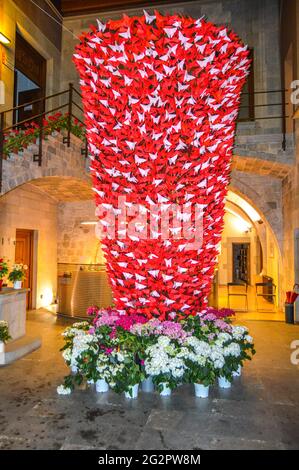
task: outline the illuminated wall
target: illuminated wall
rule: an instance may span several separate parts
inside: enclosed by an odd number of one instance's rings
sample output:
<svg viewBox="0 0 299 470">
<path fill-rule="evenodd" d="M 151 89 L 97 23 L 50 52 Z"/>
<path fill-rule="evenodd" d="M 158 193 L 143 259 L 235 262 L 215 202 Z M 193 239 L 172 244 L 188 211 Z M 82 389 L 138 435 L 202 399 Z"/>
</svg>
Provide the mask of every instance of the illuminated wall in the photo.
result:
<svg viewBox="0 0 299 470">
<path fill-rule="evenodd" d="M 82 225 L 82 222 L 96 221 L 94 200 L 89 201 L 78 201 L 74 202 L 60 203 L 58 207 L 58 263 L 64 263 L 87 264 L 95 263 L 104 264 L 104 259 L 98 241 L 95 236 L 95 225 Z"/>
<path fill-rule="evenodd" d="M 0 198 L 0 256 L 4 256 L 10 260 L 10 264 L 14 263 L 16 229 L 27 229 L 36 231 L 35 236 L 36 240 L 35 245 L 36 254 L 35 273 L 35 280 L 33 288 L 33 303 L 36 299 L 36 309 L 50 304 L 54 295 L 56 295 L 57 281 L 57 205 L 54 200 L 38 190 L 29 185 L 25 185 L 10 192 Z"/>
</svg>

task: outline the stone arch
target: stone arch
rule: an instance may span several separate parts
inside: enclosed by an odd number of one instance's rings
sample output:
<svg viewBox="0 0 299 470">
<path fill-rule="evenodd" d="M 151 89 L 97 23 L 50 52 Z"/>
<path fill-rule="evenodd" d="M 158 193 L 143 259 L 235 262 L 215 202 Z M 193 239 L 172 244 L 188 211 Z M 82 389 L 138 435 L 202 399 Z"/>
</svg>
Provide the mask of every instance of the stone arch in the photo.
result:
<svg viewBox="0 0 299 470">
<path fill-rule="evenodd" d="M 249 203 L 259 214 L 264 225 L 259 225 L 258 221 L 254 225 L 260 238 L 263 250 L 265 253 L 265 240 L 263 237 L 263 231 L 262 227 L 266 227 L 269 231 L 271 238 L 277 251 L 277 277 L 278 287 L 277 291 L 278 295 L 278 306 L 281 307 L 283 295 L 281 286 L 282 266 L 282 226 L 277 223 L 276 212 L 280 208 L 269 210 L 267 202 L 255 188 L 250 185 L 250 181 L 244 182 L 235 175 L 233 174 L 229 189 Z"/>
</svg>

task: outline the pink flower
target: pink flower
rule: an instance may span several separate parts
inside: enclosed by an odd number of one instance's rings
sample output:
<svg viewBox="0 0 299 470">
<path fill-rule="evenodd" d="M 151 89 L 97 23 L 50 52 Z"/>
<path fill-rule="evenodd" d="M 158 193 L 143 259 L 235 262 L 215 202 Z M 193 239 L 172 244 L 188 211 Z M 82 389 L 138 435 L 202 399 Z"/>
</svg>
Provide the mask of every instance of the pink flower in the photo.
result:
<svg viewBox="0 0 299 470">
<path fill-rule="evenodd" d="M 105 348 L 105 354 L 107 355 L 111 355 L 112 351 L 113 353 L 113 348 Z"/>
<path fill-rule="evenodd" d="M 100 309 L 96 306 L 91 306 L 89 307 L 88 307 L 87 311 L 87 315 L 92 316 L 97 314 L 99 310 Z"/>
</svg>

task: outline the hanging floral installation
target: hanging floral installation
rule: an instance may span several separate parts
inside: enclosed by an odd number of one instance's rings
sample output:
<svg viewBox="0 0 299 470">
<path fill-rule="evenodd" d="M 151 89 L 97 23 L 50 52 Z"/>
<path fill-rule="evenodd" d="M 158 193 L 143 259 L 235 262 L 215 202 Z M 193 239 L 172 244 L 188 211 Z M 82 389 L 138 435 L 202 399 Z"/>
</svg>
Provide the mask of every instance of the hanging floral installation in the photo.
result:
<svg viewBox="0 0 299 470">
<path fill-rule="evenodd" d="M 125 17 L 118 21 L 98 22 L 98 26 L 83 34 L 73 59 L 80 74 L 89 148 L 92 156 L 91 167 L 98 215 L 103 228 L 102 243 L 117 310 L 130 315 L 138 312 L 149 318 L 156 317 L 161 321 L 173 318 L 177 311 L 186 316 L 198 314 L 207 304 L 222 232 L 225 200 L 230 176 L 233 143 L 241 91 L 246 79 L 250 64 L 247 47 L 243 45 L 236 35 L 223 26 L 216 26 L 204 20 L 178 16 L 163 16 L 157 12 L 139 17 Z M 125 197 L 127 224 L 137 218 L 132 208 L 138 205 L 144 209 L 138 220 L 138 230 L 132 235 L 126 231 L 127 226 L 118 227 L 113 235 L 114 221 L 107 222 L 107 212 L 118 214 L 120 196 Z M 156 214 L 157 228 L 150 226 L 150 215 L 158 205 L 163 213 L 174 204 L 182 208 L 179 214 L 170 215 L 170 237 L 164 240 L 158 223 L 162 213 Z M 188 234 L 181 234 L 176 224 L 177 220 L 189 222 Z M 199 218 L 202 223 L 200 245 L 195 234 Z"/>
</svg>

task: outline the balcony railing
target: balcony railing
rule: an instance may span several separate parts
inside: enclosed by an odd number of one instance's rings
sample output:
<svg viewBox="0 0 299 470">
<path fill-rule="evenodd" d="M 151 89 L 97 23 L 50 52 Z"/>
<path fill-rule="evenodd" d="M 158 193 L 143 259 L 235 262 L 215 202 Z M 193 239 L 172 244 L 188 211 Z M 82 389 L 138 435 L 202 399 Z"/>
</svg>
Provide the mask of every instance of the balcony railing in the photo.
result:
<svg viewBox="0 0 299 470">
<path fill-rule="evenodd" d="M 44 133 L 45 129 L 44 121 L 46 117 L 62 111 L 66 111 L 66 136 L 63 137 L 63 143 L 70 147 L 71 142 L 71 138 L 74 120 L 79 123 L 84 127 L 85 125 L 81 118 L 83 114 L 83 109 L 74 99 L 75 94 L 82 101 L 82 96 L 71 83 L 68 90 L 56 93 L 15 107 L 0 113 L 0 193 L 2 188 L 3 166 L 3 161 L 6 157 L 5 152 L 5 137 L 9 132 L 16 131 L 23 129 L 27 126 L 34 123 L 38 128 L 38 151 L 33 156 L 33 161 L 38 163 L 39 167 L 42 165 L 43 147 L 45 137 Z M 17 119 L 19 111 L 24 110 L 29 107 L 37 106 L 41 109 L 45 109 L 47 103 L 58 99 L 60 101 L 67 101 L 37 114 L 31 115 L 28 119 L 20 120 Z M 84 146 L 81 151 L 82 155 L 87 156 L 87 140 L 84 136 Z M 6 122 L 15 122 L 11 125 L 6 127 Z M 80 111 L 80 117 L 74 113 Z"/>
<path fill-rule="evenodd" d="M 15 130 L 21 129 L 30 123 L 34 122 L 38 124 L 38 152 L 33 155 L 33 161 L 38 163 L 39 167 L 42 165 L 43 145 L 45 138 L 44 132 L 45 128 L 43 123 L 46 116 L 67 109 L 67 118 L 66 135 L 62 141 L 69 147 L 71 143 L 71 138 L 74 118 L 83 126 L 85 125 L 81 119 L 83 115 L 83 108 L 74 99 L 75 96 L 82 101 L 82 96 L 71 83 L 69 89 L 55 94 L 20 105 L 0 113 L 0 193 L 2 186 L 3 166 L 5 139 L 6 133 Z M 290 116 L 287 116 L 285 111 L 288 104 L 285 99 L 287 90 L 269 90 L 265 91 L 259 91 L 252 93 L 243 93 L 242 96 L 238 122 L 250 122 L 278 120 L 282 136 L 282 149 L 286 150 L 286 119 Z M 38 105 L 40 109 L 45 109 L 46 104 L 50 101 L 59 99 L 60 101 L 67 98 L 65 103 L 32 116 L 27 119 L 20 121 L 17 118 L 19 111 L 34 105 Z M 88 149 L 86 135 L 84 138 L 84 147 L 81 154 L 87 156 Z M 5 128 L 7 122 L 13 122 L 15 123 Z M 75 115 L 75 111 L 80 112 L 80 117 Z M 275 101 L 272 103 L 268 101 Z"/>
</svg>

